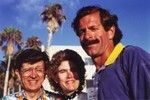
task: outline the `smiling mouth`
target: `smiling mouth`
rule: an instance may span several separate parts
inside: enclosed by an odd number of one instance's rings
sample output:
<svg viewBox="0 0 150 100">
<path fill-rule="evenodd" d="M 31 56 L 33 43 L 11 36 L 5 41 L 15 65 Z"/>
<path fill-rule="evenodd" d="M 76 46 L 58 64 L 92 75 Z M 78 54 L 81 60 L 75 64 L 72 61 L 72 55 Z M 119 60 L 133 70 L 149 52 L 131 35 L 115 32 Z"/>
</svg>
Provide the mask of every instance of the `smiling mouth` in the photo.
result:
<svg viewBox="0 0 150 100">
<path fill-rule="evenodd" d="M 66 81 L 66 83 L 73 83 L 75 81 L 72 80 L 68 80 L 70 81 Z"/>
<path fill-rule="evenodd" d="M 37 81 L 35 80 L 33 80 L 28 82 L 32 83 L 37 83 Z"/>
</svg>

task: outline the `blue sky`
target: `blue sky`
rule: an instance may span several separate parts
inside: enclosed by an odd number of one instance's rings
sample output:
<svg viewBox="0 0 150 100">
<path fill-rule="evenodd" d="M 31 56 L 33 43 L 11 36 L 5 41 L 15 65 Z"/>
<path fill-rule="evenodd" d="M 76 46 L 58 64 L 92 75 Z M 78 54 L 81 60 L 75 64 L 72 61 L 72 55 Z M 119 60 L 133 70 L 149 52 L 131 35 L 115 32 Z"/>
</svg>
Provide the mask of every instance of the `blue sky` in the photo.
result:
<svg viewBox="0 0 150 100">
<path fill-rule="evenodd" d="M 99 5 L 107 9 L 118 16 L 119 20 L 118 22 L 121 30 L 122 30 L 124 36 L 123 37 L 122 41 L 125 45 L 129 44 L 138 46 L 149 52 L 150 52 L 150 6 L 149 8 L 150 1 L 148 0 L 96 0 L 1 0 L 0 5 L 0 32 L 6 27 L 10 26 L 16 28 L 20 29 L 23 33 L 23 40 L 25 40 L 29 37 L 33 35 L 39 37 L 43 44 L 47 44 L 47 33 L 46 24 L 42 23 L 41 19 L 40 14 L 43 10 L 45 5 L 49 3 L 60 3 L 62 6 L 67 19 L 57 33 L 53 35 L 52 45 L 80 45 L 79 42 L 78 38 L 71 27 L 71 23 L 76 14 L 77 10 L 82 7 L 84 6 L 91 5 Z M 0 50 L 0 60 L 2 57 L 2 53 Z"/>
</svg>

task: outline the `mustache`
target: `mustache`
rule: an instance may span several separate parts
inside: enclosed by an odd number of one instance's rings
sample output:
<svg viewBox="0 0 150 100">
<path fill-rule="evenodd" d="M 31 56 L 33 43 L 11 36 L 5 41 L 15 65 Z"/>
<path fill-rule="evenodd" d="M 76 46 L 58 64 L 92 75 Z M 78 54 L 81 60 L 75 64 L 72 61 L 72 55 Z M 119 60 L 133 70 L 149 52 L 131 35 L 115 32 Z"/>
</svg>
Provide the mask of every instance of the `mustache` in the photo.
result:
<svg viewBox="0 0 150 100">
<path fill-rule="evenodd" d="M 87 40 L 81 41 L 81 45 L 83 46 L 87 46 L 92 44 L 99 43 L 99 40 L 97 39 L 93 40 Z"/>
</svg>

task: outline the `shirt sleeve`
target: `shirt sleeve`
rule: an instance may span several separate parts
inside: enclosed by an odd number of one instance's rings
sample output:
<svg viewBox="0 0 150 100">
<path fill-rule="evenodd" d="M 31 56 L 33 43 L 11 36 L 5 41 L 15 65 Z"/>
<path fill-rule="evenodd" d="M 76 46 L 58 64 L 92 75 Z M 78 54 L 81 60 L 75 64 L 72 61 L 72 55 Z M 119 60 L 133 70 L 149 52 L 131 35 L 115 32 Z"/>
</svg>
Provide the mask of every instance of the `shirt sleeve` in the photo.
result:
<svg viewBox="0 0 150 100">
<path fill-rule="evenodd" d="M 139 48 L 135 48 L 137 49 L 131 49 L 131 51 L 126 54 L 125 53 L 126 58 L 125 65 L 124 67 L 128 67 L 126 69 L 128 72 L 128 79 L 129 91 L 129 95 L 130 95 L 132 99 L 137 100 L 145 100 L 150 99 L 150 54 Z"/>
</svg>

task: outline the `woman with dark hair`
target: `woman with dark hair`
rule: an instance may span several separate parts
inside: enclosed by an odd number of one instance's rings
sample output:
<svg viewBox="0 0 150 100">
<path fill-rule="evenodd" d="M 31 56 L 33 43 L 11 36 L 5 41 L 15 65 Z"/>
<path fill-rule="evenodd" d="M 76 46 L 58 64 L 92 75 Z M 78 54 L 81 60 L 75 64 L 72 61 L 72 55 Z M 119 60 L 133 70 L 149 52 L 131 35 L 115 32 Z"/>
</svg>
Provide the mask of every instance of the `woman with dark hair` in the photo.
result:
<svg viewBox="0 0 150 100">
<path fill-rule="evenodd" d="M 87 100 L 87 94 L 82 92 L 84 86 L 85 80 L 85 64 L 82 59 L 80 55 L 76 52 L 72 50 L 66 49 L 67 50 L 62 50 L 53 55 L 51 60 L 50 62 L 50 66 L 48 70 L 47 69 L 47 74 L 49 79 L 50 85 L 51 85 L 53 90 L 59 93 L 64 99 L 65 100 L 71 99 L 72 100 Z"/>
</svg>

